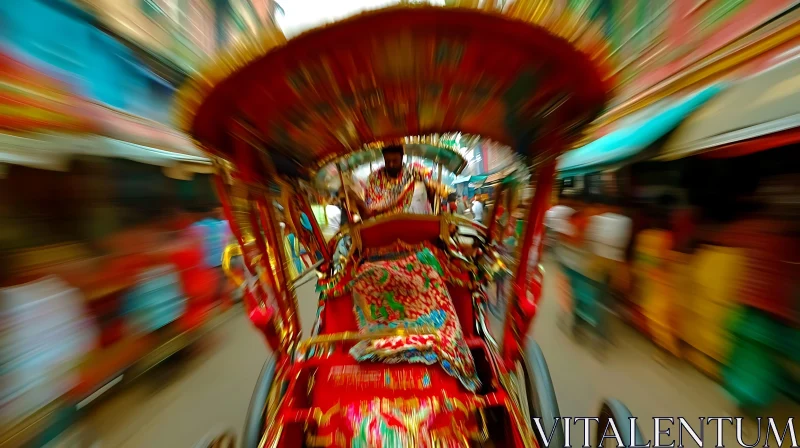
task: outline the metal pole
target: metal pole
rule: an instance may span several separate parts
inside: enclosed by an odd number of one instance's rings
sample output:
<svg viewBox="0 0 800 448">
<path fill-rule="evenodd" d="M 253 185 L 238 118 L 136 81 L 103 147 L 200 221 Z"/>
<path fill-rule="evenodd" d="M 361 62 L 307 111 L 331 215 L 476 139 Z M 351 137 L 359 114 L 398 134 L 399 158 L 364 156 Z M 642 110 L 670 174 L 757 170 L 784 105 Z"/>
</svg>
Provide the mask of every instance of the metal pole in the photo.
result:
<svg viewBox="0 0 800 448">
<path fill-rule="evenodd" d="M 548 207 L 555 171 L 555 158 L 540 168 L 537 176 L 531 176 L 531 186 L 535 185 L 536 190 L 527 217 L 527 224 L 521 244 L 521 250 L 513 287 L 513 292 L 510 296 L 506 315 L 502 349 L 504 361 L 511 364 L 523 346 L 531 321 L 535 315 L 541 293 L 541 280 L 530 266 L 533 262 L 536 268 L 541 258 L 544 215 Z M 531 256 L 536 257 L 531 261 Z"/>
<path fill-rule="evenodd" d="M 438 171 L 437 176 L 437 182 L 441 189 L 442 181 L 442 174 L 443 168 L 442 164 L 438 163 L 438 159 L 436 162 Z M 436 210 L 435 214 L 441 214 L 441 206 L 442 198 L 439 197 L 439 193 L 437 190 L 435 204 Z"/>
<path fill-rule="evenodd" d="M 275 217 L 275 210 L 268 192 L 261 188 L 252 188 L 252 184 L 260 185 L 259 178 L 253 169 L 260 161 L 264 166 L 269 177 L 278 178 L 271 160 L 266 154 L 257 147 L 259 143 L 246 138 L 246 133 L 253 135 L 245 126 L 238 122 L 233 122 L 231 132 L 234 142 L 234 149 L 238 161 L 237 165 L 248 187 L 249 216 L 257 246 L 262 254 L 260 262 L 266 273 L 276 296 L 286 333 L 286 338 L 280 343 L 289 350 L 300 339 L 300 324 L 297 309 L 297 301 L 293 291 L 289 287 L 289 280 L 286 271 L 288 264 L 287 255 L 283 249 L 282 241 L 278 241 L 279 226 Z"/>
<path fill-rule="evenodd" d="M 327 245 L 325 244 L 325 240 L 320 227 L 313 213 L 310 203 L 305 195 L 299 185 L 295 185 L 296 194 L 299 196 L 300 208 L 307 216 L 312 227 L 312 232 L 316 240 L 316 242 L 324 260 L 330 262 L 330 256 Z"/>
<path fill-rule="evenodd" d="M 346 188 L 343 173 L 340 164 L 337 164 L 336 167 L 339 175 L 341 187 L 344 193 L 345 198 L 346 210 L 348 222 L 352 224 L 353 220 L 352 205 L 349 197 L 348 188 Z"/>
</svg>

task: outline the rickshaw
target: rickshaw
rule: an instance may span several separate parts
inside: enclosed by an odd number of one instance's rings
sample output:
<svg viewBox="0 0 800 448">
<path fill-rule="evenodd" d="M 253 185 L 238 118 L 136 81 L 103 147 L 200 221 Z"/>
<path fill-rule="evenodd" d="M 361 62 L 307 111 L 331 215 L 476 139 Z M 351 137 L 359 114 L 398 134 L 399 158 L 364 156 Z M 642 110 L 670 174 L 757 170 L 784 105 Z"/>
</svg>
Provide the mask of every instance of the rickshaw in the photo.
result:
<svg viewBox="0 0 800 448">
<path fill-rule="evenodd" d="M 504 9 L 494 6 L 403 4 L 361 14 L 287 39 L 276 29 L 223 55 L 210 70 L 190 80 L 179 93 L 179 121 L 216 163 L 218 193 L 237 242 L 225 250 L 223 265 L 236 283 L 245 284 L 245 309 L 253 325 L 261 332 L 273 354 L 264 364 L 247 413 L 241 447 L 351 446 L 355 447 L 566 446 L 552 379 L 541 349 L 528 335 L 542 293 L 543 271 L 540 264 L 544 217 L 553 184 L 556 157 L 579 137 L 579 132 L 601 112 L 612 86 L 606 50 L 597 29 L 583 26 L 579 16 L 553 14 L 537 2 L 518 1 Z M 338 234 L 327 242 L 311 210 L 320 171 L 335 172 L 342 186 L 352 185 L 353 166 L 376 160 L 374 152 L 391 145 L 406 145 L 406 159 L 418 157 L 455 172 L 463 168 L 459 148 L 447 149 L 441 143 L 460 133 L 485 138 L 514 148 L 523 166 L 497 189 L 495 203 L 516 206 L 502 219 L 491 209 L 484 225 L 441 210 L 441 168 L 435 168 L 433 214 L 414 215 L 398 210 L 363 220 L 354 206 L 353 188 L 342 188 L 344 221 Z M 419 259 L 406 268 L 448 273 L 437 278 L 448 308 L 416 326 L 394 307 L 381 279 L 365 283 L 361 268 L 400 248 L 414 247 Z M 318 256 L 306 274 L 291 275 L 283 246 L 275 201 L 279 201 L 285 226 L 294 230 L 306 253 Z M 504 322 L 491 324 L 485 298 L 495 277 L 512 272 Z M 381 327 L 364 324 L 364 311 L 354 292 L 359 284 L 386 294 Z M 309 305 L 298 299 L 298 283 L 316 272 L 319 297 L 313 329 L 301 328 L 301 308 Z M 454 345 L 465 349 L 471 370 L 420 351 L 439 353 Z M 601 425 L 610 418 L 628 422 L 629 411 L 613 399 L 602 405 Z M 246 267 L 243 277 L 228 268 L 232 257 L 241 256 Z M 226 434 L 205 446 L 233 446 L 233 434 Z M 374 348 L 373 356 L 356 359 L 355 348 Z M 508 238 L 501 224 L 520 229 L 519 238 Z M 520 200 L 506 200 L 517 189 L 533 192 Z M 401 357 L 381 358 L 380 351 L 398 348 Z M 449 333 L 440 329 L 454 322 L 458 328 Z M 310 221 L 310 230 L 300 225 L 302 214 Z"/>
</svg>

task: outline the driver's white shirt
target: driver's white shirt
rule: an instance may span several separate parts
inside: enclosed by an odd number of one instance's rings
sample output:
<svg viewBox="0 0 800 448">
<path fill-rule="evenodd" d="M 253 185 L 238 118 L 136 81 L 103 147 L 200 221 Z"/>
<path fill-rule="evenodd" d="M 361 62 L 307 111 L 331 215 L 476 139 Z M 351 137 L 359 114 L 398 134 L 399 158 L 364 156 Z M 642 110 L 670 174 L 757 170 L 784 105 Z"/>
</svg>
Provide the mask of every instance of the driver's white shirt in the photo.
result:
<svg viewBox="0 0 800 448">
<path fill-rule="evenodd" d="M 423 181 L 419 181 L 415 182 L 414 190 L 411 202 L 408 208 L 407 212 L 413 214 L 430 214 L 431 210 L 427 195 L 427 190 Z"/>
</svg>

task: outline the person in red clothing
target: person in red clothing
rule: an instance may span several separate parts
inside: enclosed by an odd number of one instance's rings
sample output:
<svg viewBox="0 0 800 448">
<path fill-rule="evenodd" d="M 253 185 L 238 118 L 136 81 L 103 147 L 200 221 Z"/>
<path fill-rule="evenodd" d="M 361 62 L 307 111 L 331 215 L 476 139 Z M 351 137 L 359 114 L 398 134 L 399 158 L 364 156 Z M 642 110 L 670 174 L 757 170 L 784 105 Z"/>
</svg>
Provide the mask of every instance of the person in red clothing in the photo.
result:
<svg viewBox="0 0 800 448">
<path fill-rule="evenodd" d="M 451 193 L 448 197 L 448 205 L 447 210 L 448 212 L 453 214 L 457 212 L 457 202 L 456 204 L 457 198 L 456 193 Z"/>
</svg>

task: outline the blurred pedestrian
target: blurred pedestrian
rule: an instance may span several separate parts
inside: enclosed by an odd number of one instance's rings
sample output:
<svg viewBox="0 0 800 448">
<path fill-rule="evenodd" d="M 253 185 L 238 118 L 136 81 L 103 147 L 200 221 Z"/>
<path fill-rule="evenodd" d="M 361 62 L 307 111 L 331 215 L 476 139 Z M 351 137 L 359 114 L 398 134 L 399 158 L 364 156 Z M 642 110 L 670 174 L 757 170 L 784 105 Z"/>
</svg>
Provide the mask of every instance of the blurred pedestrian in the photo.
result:
<svg viewBox="0 0 800 448">
<path fill-rule="evenodd" d="M 190 231 L 202 241 L 203 257 L 206 267 L 216 268 L 220 267 L 222 263 L 222 253 L 230 238 L 230 229 L 228 223 L 224 218 L 220 208 L 201 213 L 202 219 L 193 223 L 190 227 Z"/>
<path fill-rule="evenodd" d="M 335 195 L 333 195 L 326 206 L 325 211 L 327 223 L 324 233 L 326 240 L 329 240 L 334 237 L 341 227 L 342 215 L 339 198 Z"/>
<path fill-rule="evenodd" d="M 480 199 L 480 196 L 476 195 L 472 203 L 472 209 L 473 218 L 476 222 L 483 223 L 483 218 L 484 206 Z"/>
<path fill-rule="evenodd" d="M 447 204 L 447 211 L 450 213 L 456 213 L 457 211 L 457 197 L 455 193 L 452 193 L 448 195 Z"/>
<path fill-rule="evenodd" d="M 457 206 L 456 211 L 456 213 L 460 215 L 464 215 L 466 211 L 467 208 L 466 197 L 462 195 L 458 198 L 456 206 Z"/>
</svg>

